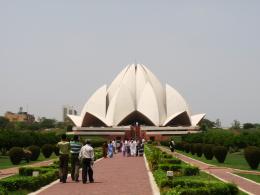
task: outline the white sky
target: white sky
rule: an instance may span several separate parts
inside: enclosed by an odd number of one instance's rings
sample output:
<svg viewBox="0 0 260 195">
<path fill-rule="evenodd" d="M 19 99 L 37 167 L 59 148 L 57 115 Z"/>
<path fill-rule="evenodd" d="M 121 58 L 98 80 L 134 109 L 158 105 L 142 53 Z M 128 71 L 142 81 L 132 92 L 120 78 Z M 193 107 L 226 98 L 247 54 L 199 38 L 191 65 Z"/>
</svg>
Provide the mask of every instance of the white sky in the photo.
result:
<svg viewBox="0 0 260 195">
<path fill-rule="evenodd" d="M 0 0 L 0 114 L 4 114 L 8 110 L 16 112 L 20 106 L 29 107 L 29 112 L 39 116 L 62 119 L 62 106 L 66 104 L 73 105 L 80 111 L 91 94 L 103 84 L 110 84 L 116 75 L 128 64 L 135 62 L 143 63 L 156 75 L 163 84 L 167 82 L 175 88 L 183 95 L 190 106 L 193 113 L 207 113 L 207 118 L 214 120 L 219 117 L 223 125 L 228 126 L 235 119 L 244 122 L 260 122 L 260 78 L 259 74 L 260 70 L 260 1 L 254 0 L 247 1 L 243 0 L 189 1 L 182 0 L 156 1 L 103 1 L 55 1 L 51 0 L 39 1 Z"/>
</svg>

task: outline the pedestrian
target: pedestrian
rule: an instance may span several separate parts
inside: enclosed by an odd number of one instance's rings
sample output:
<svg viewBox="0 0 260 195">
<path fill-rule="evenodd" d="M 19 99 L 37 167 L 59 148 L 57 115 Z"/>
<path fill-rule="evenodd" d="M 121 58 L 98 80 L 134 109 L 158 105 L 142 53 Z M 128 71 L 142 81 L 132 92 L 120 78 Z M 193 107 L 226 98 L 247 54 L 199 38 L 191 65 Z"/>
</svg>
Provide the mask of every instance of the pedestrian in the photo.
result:
<svg viewBox="0 0 260 195">
<path fill-rule="evenodd" d="M 128 158 L 131 154 L 130 145 L 130 141 L 127 141 L 126 146 L 126 150 L 127 156 Z"/>
<path fill-rule="evenodd" d="M 82 146 L 83 145 L 79 142 L 79 138 L 78 135 L 74 135 L 73 139 L 74 140 L 70 141 L 70 145 L 71 151 L 70 149 L 71 157 L 71 176 L 72 180 L 78 182 L 79 174 L 80 162 L 78 156 L 79 158 L 79 153 Z"/>
<path fill-rule="evenodd" d="M 68 171 L 69 151 L 70 153 L 70 144 L 67 140 L 66 134 L 62 134 L 60 143 L 59 141 L 57 145 L 57 146 L 59 149 L 59 155 L 60 153 L 59 160 L 59 172 L 60 182 L 66 183 Z"/>
<path fill-rule="evenodd" d="M 114 149 L 113 151 L 114 148 L 111 140 L 108 145 L 108 157 L 111 158 L 113 157 L 113 155 Z"/>
<path fill-rule="evenodd" d="M 94 182 L 93 175 L 93 171 L 92 167 L 94 163 L 94 150 L 92 146 L 91 148 L 90 141 L 86 139 L 85 144 L 81 149 L 79 155 L 79 160 L 81 160 L 82 164 L 82 180 L 83 184 L 86 184 L 87 180 L 87 178 L 89 178 L 89 182 L 92 183 Z"/>
<path fill-rule="evenodd" d="M 116 153 L 116 141 L 114 139 L 112 142 L 113 149 L 113 153 Z"/>
<path fill-rule="evenodd" d="M 126 153 L 126 144 L 127 142 L 126 141 L 122 141 L 122 147 L 121 150 L 124 157 Z"/>
<path fill-rule="evenodd" d="M 132 141 L 131 139 L 130 146 L 130 152 L 131 156 L 135 156 L 136 152 L 136 144 L 133 139 Z"/>
<path fill-rule="evenodd" d="M 171 152 L 174 152 L 175 144 L 175 143 L 172 139 L 169 144 L 169 145 Z"/>
</svg>

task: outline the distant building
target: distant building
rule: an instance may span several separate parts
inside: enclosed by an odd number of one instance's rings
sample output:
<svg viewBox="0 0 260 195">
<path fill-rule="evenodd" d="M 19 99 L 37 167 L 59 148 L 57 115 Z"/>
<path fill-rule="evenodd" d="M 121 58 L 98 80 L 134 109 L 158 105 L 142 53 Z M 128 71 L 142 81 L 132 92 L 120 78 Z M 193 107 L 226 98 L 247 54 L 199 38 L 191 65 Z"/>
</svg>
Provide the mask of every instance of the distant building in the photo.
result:
<svg viewBox="0 0 260 195">
<path fill-rule="evenodd" d="M 15 113 L 8 111 L 5 113 L 5 118 L 6 118 L 11 122 L 23 122 L 32 123 L 36 120 L 35 119 L 34 115 L 28 114 L 27 112 L 23 112 L 23 108 L 21 106 L 18 113 Z"/>
<path fill-rule="evenodd" d="M 77 111 L 75 110 L 73 106 L 70 106 L 66 105 L 68 106 L 63 106 L 63 113 L 62 111 L 63 115 L 63 121 L 65 122 L 69 119 L 67 115 L 77 115 Z"/>
</svg>

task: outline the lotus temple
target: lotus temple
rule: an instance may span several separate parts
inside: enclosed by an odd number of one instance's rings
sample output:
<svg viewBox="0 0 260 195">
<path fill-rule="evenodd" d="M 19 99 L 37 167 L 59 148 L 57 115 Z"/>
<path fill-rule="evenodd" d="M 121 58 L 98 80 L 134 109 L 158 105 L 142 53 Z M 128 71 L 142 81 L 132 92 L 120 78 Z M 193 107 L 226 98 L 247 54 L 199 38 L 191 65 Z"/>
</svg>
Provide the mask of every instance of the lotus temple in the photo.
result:
<svg viewBox="0 0 260 195">
<path fill-rule="evenodd" d="M 199 131 L 198 123 L 205 117 L 205 114 L 197 114 L 193 115 L 188 105 L 182 95 L 167 83 L 164 87 L 157 78 L 145 65 L 139 64 L 133 64 L 127 66 L 120 72 L 109 86 L 104 85 L 98 89 L 88 100 L 82 110 L 80 115 L 67 115 L 74 123 L 72 134 L 85 135 L 99 135 L 108 137 L 110 139 L 118 139 L 131 138 L 135 137 L 156 140 L 162 140 L 166 139 L 170 136 L 191 133 L 195 133 Z"/>
</svg>

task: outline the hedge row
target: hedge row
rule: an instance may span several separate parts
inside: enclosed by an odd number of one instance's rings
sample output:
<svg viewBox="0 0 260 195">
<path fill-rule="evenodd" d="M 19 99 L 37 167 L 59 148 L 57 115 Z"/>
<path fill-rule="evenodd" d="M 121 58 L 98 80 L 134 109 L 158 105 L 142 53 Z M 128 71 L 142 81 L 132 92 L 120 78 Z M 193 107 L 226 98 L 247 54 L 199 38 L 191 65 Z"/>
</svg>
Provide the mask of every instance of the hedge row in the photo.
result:
<svg viewBox="0 0 260 195">
<path fill-rule="evenodd" d="M 2 187 L 9 191 L 15 191 L 21 189 L 29 190 L 30 191 L 34 191 L 40 188 L 41 187 L 46 185 L 57 179 L 58 179 L 58 173 L 57 169 L 48 169 L 50 170 L 46 170 L 46 172 L 40 172 L 39 176 L 34 177 L 32 176 L 23 176 L 19 175 L 13 176 L 0 180 L 0 187 Z M 29 167 L 31 168 L 23 168 L 23 171 L 21 171 L 19 172 L 23 172 L 25 175 L 34 170 L 39 171 L 39 168 L 35 168 Z M 31 170 L 27 171 L 24 169 L 29 169 Z"/>
<path fill-rule="evenodd" d="M 157 148 L 151 145 L 145 145 L 145 152 L 150 168 L 151 168 L 156 182 L 160 188 L 162 194 L 173 195 L 179 194 L 184 195 L 205 195 L 203 194 L 209 195 L 213 194 L 234 195 L 238 195 L 238 188 L 234 185 L 221 182 L 210 182 L 207 180 L 198 180 L 192 179 L 192 175 L 199 175 L 199 168 L 183 164 L 164 152 L 162 152 Z M 175 175 L 173 179 L 166 176 L 166 171 L 172 170 Z M 179 177 L 180 176 L 190 176 L 191 179 L 187 178 Z M 176 162 L 178 163 L 173 164 L 168 161 Z"/>
<path fill-rule="evenodd" d="M 226 147 L 222 146 L 216 146 L 211 144 L 193 143 L 194 144 L 183 142 L 181 142 L 176 144 L 176 149 L 184 151 L 187 153 L 191 152 L 192 155 L 196 155 L 195 154 L 199 157 L 202 157 L 203 153 L 207 160 L 212 160 L 214 156 L 215 157 L 219 163 L 224 163 L 225 160 L 228 152 L 228 150 Z"/>
</svg>

